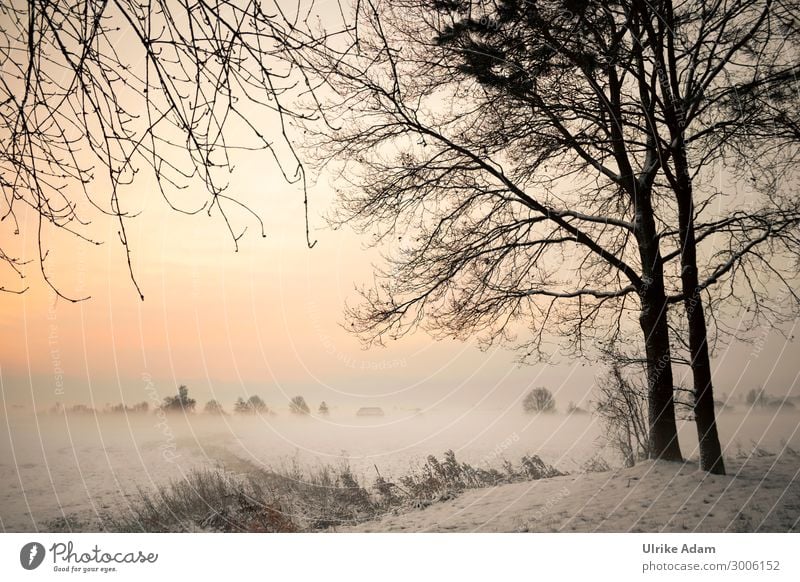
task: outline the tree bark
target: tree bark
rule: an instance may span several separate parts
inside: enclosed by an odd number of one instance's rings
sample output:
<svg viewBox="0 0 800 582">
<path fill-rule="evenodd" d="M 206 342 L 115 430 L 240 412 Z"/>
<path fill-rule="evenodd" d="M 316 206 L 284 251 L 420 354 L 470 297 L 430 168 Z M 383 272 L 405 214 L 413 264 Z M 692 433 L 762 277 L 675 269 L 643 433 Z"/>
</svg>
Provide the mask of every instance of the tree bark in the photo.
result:
<svg viewBox="0 0 800 582">
<path fill-rule="evenodd" d="M 649 454 L 651 458 L 673 461 L 681 461 L 682 457 L 679 444 L 675 417 L 674 390 L 667 312 L 668 306 L 664 288 L 663 269 L 663 259 L 660 253 L 657 233 L 651 206 L 650 192 L 638 192 L 636 204 L 636 233 L 644 277 L 645 286 L 640 290 L 641 310 L 639 321 L 644 336 L 648 379 Z"/>
<path fill-rule="evenodd" d="M 725 467 L 716 423 L 710 360 L 708 349 L 706 324 L 702 299 L 697 291 L 685 301 L 689 330 L 689 339 L 693 377 L 695 423 L 698 435 L 701 469 L 716 474 L 725 475 Z M 696 286 L 684 284 L 685 293 Z"/>
<path fill-rule="evenodd" d="M 678 440 L 674 402 L 674 388 L 670 350 L 669 333 L 666 316 L 667 306 L 663 292 L 659 293 L 649 289 L 643 294 L 640 324 L 644 335 L 647 364 L 648 384 L 649 457 L 673 461 L 681 461 L 682 457 Z"/>
<path fill-rule="evenodd" d="M 698 276 L 692 188 L 688 172 L 688 166 L 685 154 L 682 148 L 674 153 L 678 175 L 677 179 L 679 187 L 676 191 L 679 214 L 679 232 L 681 244 L 681 272 L 682 290 L 688 326 L 690 358 L 693 377 L 694 406 L 695 420 L 699 444 L 701 469 L 716 474 L 725 474 L 724 462 L 716 423 L 711 368 L 707 337 L 707 328 Z"/>
</svg>

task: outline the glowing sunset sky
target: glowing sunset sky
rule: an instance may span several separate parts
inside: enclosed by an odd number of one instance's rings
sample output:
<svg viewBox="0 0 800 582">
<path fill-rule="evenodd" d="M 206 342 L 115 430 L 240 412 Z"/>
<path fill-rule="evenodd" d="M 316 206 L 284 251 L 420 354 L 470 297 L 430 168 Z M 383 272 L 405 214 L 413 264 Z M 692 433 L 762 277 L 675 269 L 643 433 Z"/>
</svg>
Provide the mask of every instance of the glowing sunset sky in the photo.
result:
<svg viewBox="0 0 800 582">
<path fill-rule="evenodd" d="M 313 402 L 320 400 L 354 406 L 379 402 L 407 406 L 467 406 L 498 407 L 517 399 L 532 386 L 549 386 L 563 410 L 569 400 L 586 403 L 599 369 L 584 362 L 565 362 L 558 366 L 517 367 L 514 353 L 499 348 L 483 354 L 470 344 L 433 340 L 423 332 L 366 352 L 347 330 L 342 311 L 346 303 L 358 301 L 355 286 L 371 282 L 373 261 L 381 261 L 377 252 L 362 248 L 363 239 L 348 231 L 330 231 L 321 217 L 330 209 L 333 197 L 328 177 L 323 175 L 310 191 L 312 236 L 320 241 L 313 250 L 306 248 L 301 190 L 286 184 L 267 153 L 237 157 L 229 191 L 238 199 L 247 201 L 265 222 L 267 238 L 260 238 L 257 221 L 234 212 L 234 228 L 249 227 L 238 254 L 220 216 L 187 216 L 171 211 L 144 170 L 121 194 L 123 211 L 141 214 L 127 222 L 134 270 L 146 299 L 141 302 L 129 278 L 115 220 L 92 213 L 92 232 L 106 244 L 95 248 L 45 228 L 49 273 L 62 292 L 72 296 L 92 295 L 90 300 L 72 304 L 54 297 L 37 270 L 34 215 L 19 213 L 22 235 L 14 237 L 10 219 L 0 224 L 3 246 L 32 261 L 26 268 L 27 294 L 0 294 L 0 376 L 5 403 L 41 409 L 55 402 L 103 404 L 124 401 L 131 403 L 146 399 L 144 375 L 152 376 L 161 397 L 174 393 L 177 385 L 185 383 L 200 403 L 215 397 L 228 407 L 240 395 L 258 393 L 272 406 L 282 407 L 291 395 L 302 393 Z M 756 347 L 738 344 L 717 355 L 716 393 L 744 392 L 761 384 L 773 394 L 798 393 L 798 345 L 769 330 L 756 330 L 754 336 L 766 339 Z M 20 285 L 5 265 L 0 282 L 10 288 Z M 99 183 L 92 193 L 99 200 L 109 200 Z M 195 209 L 190 190 L 181 206 Z"/>
<path fill-rule="evenodd" d="M 131 188 L 141 215 L 129 222 L 134 268 L 146 298 L 140 302 L 130 281 L 113 221 L 100 219 L 94 226 L 105 244 L 94 248 L 57 235 L 51 240 L 51 273 L 65 295 L 93 295 L 90 300 L 72 304 L 59 299 L 43 284 L 33 262 L 27 270 L 28 293 L 0 296 L 0 331 L 3 390 L 6 402 L 41 408 L 58 400 L 66 403 L 93 402 L 98 408 L 109 402 L 146 400 L 144 374 L 152 376 L 161 397 L 173 393 L 177 384 L 186 383 L 200 402 L 215 397 L 228 406 L 238 395 L 257 393 L 279 409 L 292 394 L 301 393 L 311 400 L 351 406 L 378 402 L 404 406 L 504 406 L 537 384 L 551 387 L 561 406 L 589 398 L 597 368 L 574 361 L 555 366 L 516 367 L 513 353 L 500 349 L 481 354 L 474 346 L 453 341 L 434 342 L 424 332 L 366 351 L 345 328 L 344 303 L 357 301 L 354 285 L 371 281 L 371 263 L 381 258 L 373 251 L 363 250 L 359 236 L 347 231 L 330 231 L 321 218 L 333 199 L 326 178 L 311 190 L 313 236 L 320 241 L 313 250 L 305 246 L 301 191 L 283 182 L 274 170 L 265 175 L 255 159 L 235 175 L 232 187 L 254 203 L 266 223 L 266 240 L 253 230 L 257 225 L 242 217 L 238 224 L 251 226 L 237 254 L 219 217 L 187 216 L 170 211 L 155 190 L 140 182 Z M 771 332 L 762 348 L 737 344 L 716 358 L 718 392 L 746 391 L 760 383 L 772 393 L 800 392 L 796 379 L 798 346 Z M 34 257 L 33 240 L 24 244 L 28 259 Z"/>
</svg>

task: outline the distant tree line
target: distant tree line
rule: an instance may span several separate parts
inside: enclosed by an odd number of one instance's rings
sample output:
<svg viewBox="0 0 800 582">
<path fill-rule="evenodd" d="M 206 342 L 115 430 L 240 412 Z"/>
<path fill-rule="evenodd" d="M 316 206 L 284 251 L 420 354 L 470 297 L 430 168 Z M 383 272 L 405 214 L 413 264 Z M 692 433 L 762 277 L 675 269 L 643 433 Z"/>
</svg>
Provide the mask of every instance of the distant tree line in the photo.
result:
<svg viewBox="0 0 800 582">
<path fill-rule="evenodd" d="M 795 407 L 793 403 L 785 398 L 775 397 L 765 392 L 764 388 L 758 388 L 756 389 L 751 389 L 747 394 L 745 399 L 747 404 L 753 408 L 766 407 L 782 407 L 793 408 Z"/>
<path fill-rule="evenodd" d="M 150 412 L 152 407 L 146 400 L 132 405 L 123 403 L 115 404 L 107 404 L 100 410 L 84 404 L 77 404 L 70 406 L 66 406 L 61 403 L 57 403 L 47 411 L 54 414 L 84 414 L 113 413 L 138 414 Z M 189 388 L 185 385 L 179 385 L 177 394 L 165 397 L 160 405 L 154 407 L 154 411 L 161 411 L 169 413 L 195 413 L 197 409 L 197 401 L 189 396 Z M 259 395 L 255 394 L 247 398 L 238 397 L 233 405 L 233 413 L 239 415 L 262 415 L 274 413 Z M 302 395 L 298 395 L 291 398 L 288 403 L 290 413 L 298 415 L 311 415 L 311 408 Z M 213 399 L 205 403 L 202 409 L 202 414 L 224 416 L 229 414 L 219 400 Z M 327 416 L 330 412 L 328 404 L 322 400 L 316 412 L 321 416 Z"/>
</svg>

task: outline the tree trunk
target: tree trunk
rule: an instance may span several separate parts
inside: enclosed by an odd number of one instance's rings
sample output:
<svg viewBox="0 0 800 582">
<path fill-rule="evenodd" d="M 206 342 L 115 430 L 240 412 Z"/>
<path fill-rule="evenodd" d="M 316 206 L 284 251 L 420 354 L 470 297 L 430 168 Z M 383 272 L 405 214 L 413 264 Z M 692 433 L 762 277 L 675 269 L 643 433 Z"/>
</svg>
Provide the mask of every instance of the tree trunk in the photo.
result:
<svg viewBox="0 0 800 582">
<path fill-rule="evenodd" d="M 725 474 L 725 468 L 716 424 L 710 358 L 707 340 L 707 328 L 702 297 L 699 285 L 696 254 L 696 240 L 694 228 L 694 211 L 692 199 L 692 190 L 685 153 L 682 149 L 675 153 L 676 166 L 680 188 L 676 190 L 679 214 L 679 230 L 681 245 L 681 272 L 682 290 L 688 326 L 690 358 L 693 377 L 694 405 L 695 420 L 699 444 L 701 469 L 716 474 Z"/>
<path fill-rule="evenodd" d="M 668 46 L 670 65 L 663 68 L 672 76 L 672 84 L 665 74 L 659 76 L 665 107 L 665 118 L 670 131 L 671 148 L 675 171 L 670 181 L 678 202 L 682 291 L 689 330 L 689 347 L 693 379 L 695 419 L 699 442 L 701 468 L 720 475 L 725 472 L 716 424 L 710 362 L 707 340 L 707 329 L 698 277 L 694 220 L 693 192 L 685 140 L 686 119 L 684 101 L 676 89 L 682 84 L 676 76 L 675 57 L 672 46 Z M 667 24 L 674 22 L 671 4 L 667 4 Z"/>
<path fill-rule="evenodd" d="M 698 435 L 701 469 L 716 474 L 725 475 L 725 468 L 716 424 L 710 361 L 708 349 L 705 317 L 701 296 L 695 292 L 691 298 L 685 301 L 689 330 L 689 340 L 693 377 L 695 422 Z M 688 287 L 684 284 L 684 294 L 696 288 L 696 284 Z"/>
<path fill-rule="evenodd" d="M 678 440 L 674 403 L 674 387 L 671 362 L 666 300 L 662 288 L 661 293 L 651 287 L 642 294 L 642 311 L 640 315 L 640 325 L 644 334 L 647 364 L 648 384 L 649 452 L 651 458 L 655 458 L 673 461 L 681 461 L 682 457 Z"/>
<path fill-rule="evenodd" d="M 664 288 L 663 259 L 660 253 L 659 242 L 651 205 L 650 192 L 639 192 L 636 197 L 636 234 L 643 272 L 644 288 L 640 289 L 641 312 L 639 319 L 644 338 L 647 364 L 648 388 L 649 456 L 653 458 L 675 461 L 682 461 L 678 439 L 674 403 L 674 387 L 667 316 L 667 302 Z"/>
</svg>

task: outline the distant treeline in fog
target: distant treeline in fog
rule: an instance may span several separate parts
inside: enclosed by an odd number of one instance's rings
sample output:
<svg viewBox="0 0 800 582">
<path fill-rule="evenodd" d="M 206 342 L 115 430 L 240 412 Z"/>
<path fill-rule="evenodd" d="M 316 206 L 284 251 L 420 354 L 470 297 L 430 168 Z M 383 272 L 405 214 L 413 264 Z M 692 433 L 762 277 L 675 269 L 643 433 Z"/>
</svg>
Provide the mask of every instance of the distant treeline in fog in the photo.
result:
<svg viewBox="0 0 800 582">
<path fill-rule="evenodd" d="M 229 412 L 222 403 L 215 399 L 210 400 L 203 405 L 201 409 L 195 399 L 189 396 L 188 386 L 180 385 L 177 394 L 168 396 L 160 400 L 154 398 L 149 401 L 145 400 L 132 404 L 121 403 L 115 404 L 107 403 L 101 408 L 81 404 L 65 405 L 59 402 L 48 409 L 47 413 L 56 414 L 144 414 L 151 412 L 159 412 L 217 415 L 227 415 L 231 413 L 243 415 L 274 414 L 275 410 L 269 407 L 263 399 L 257 394 L 252 395 L 247 398 L 239 397 L 233 404 Z M 291 398 L 287 403 L 289 412 L 296 415 L 309 415 L 313 412 L 303 396 L 299 395 Z M 322 400 L 316 409 L 316 414 L 324 416 L 329 414 L 330 408 L 326 402 Z"/>
<path fill-rule="evenodd" d="M 215 398 L 210 400 L 200 407 L 194 398 L 190 398 L 188 386 L 180 385 L 176 395 L 171 395 L 160 400 L 156 397 L 132 404 L 122 403 L 112 404 L 107 402 L 102 408 L 81 404 L 65 405 L 59 402 L 45 411 L 51 414 L 141 414 L 160 412 L 210 415 L 209 416 L 276 414 L 279 409 L 269 406 L 257 393 L 247 397 L 238 397 L 229 408 Z M 730 410 L 740 407 L 745 408 L 796 409 L 800 404 L 800 396 L 773 396 L 760 387 L 735 395 L 722 394 L 722 399 L 715 401 L 716 407 L 721 410 Z M 591 412 L 604 412 L 611 406 L 615 406 L 620 398 L 627 402 L 644 400 L 643 388 L 630 386 L 626 387 L 615 384 L 608 390 L 599 392 L 599 398 L 586 402 L 585 408 L 570 401 L 566 408 L 566 415 L 583 414 Z M 524 412 L 529 414 L 554 413 L 558 411 L 555 397 L 548 388 L 539 387 L 531 390 L 521 399 L 521 406 Z M 287 408 L 291 414 L 300 416 L 314 414 L 326 417 L 330 412 L 330 406 L 323 400 L 315 408 L 315 413 L 302 395 L 297 395 L 287 401 Z M 360 408 L 356 414 L 361 415 L 361 411 L 366 411 L 365 416 L 374 416 L 376 410 L 381 416 L 384 412 L 378 407 Z M 690 412 L 692 403 L 678 398 L 679 403 Z M 676 388 L 677 392 L 689 392 L 684 389 Z M 422 412 L 417 407 L 415 412 Z"/>
</svg>

